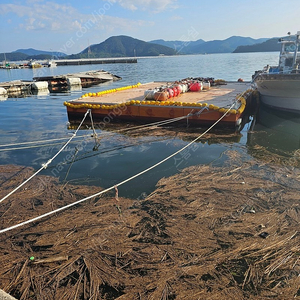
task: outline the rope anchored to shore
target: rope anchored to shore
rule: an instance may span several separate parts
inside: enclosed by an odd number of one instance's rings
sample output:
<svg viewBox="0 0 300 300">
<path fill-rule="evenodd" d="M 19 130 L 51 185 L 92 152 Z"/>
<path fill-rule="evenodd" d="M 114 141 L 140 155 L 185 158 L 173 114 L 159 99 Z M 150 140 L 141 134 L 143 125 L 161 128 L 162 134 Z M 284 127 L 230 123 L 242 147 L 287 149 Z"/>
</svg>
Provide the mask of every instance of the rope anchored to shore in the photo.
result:
<svg viewBox="0 0 300 300">
<path fill-rule="evenodd" d="M 0 152 L 6 151 L 17 150 L 29 149 L 33 148 L 46 147 L 50 146 L 55 145 L 63 144 L 64 142 L 62 141 L 70 139 L 68 138 L 70 137 L 64 137 L 60 138 L 57 138 L 44 140 L 40 140 L 28 142 L 13 143 L 4 145 L 0 145 Z M 77 136 L 73 138 L 85 138 L 91 136 L 89 135 L 84 135 L 82 136 Z M 41 144 L 47 142 L 55 142 L 57 143 L 47 144 Z M 8 148 L 12 146 L 22 146 L 20 147 Z"/>
<path fill-rule="evenodd" d="M 53 157 L 46 162 L 47 163 L 42 164 L 42 167 L 31 176 L 27 179 L 21 184 L 16 188 L 0 200 L 0 204 L 2 202 L 18 190 L 24 185 L 28 182 L 44 169 L 46 169 L 57 156 L 63 151 L 76 135 L 83 123 L 87 116 L 90 112 L 90 109 L 88 109 L 83 118 L 80 124 L 77 129 L 72 136 L 63 146 Z"/>
<path fill-rule="evenodd" d="M 102 191 L 74 202 L 67 205 L 44 214 L 23 222 L 4 229 L 0 230 L 0 233 L 4 233 L 31 223 L 52 215 L 79 204 L 88 200 L 94 198 L 114 189 L 138 177 L 155 168 L 186 149 L 196 142 L 201 138 L 221 121 L 230 111 L 234 107 L 235 101 L 220 118 L 206 130 L 196 138 L 185 146 L 180 149 L 179 150 L 160 161 L 146 169 L 136 174 L 131 177 L 116 184 Z M 88 110 L 83 120 L 76 132 L 76 134 L 80 127 L 88 113 Z M 10 193 L 6 198 L 13 193 Z M 0 202 L 4 200 L 3 198 Z"/>
</svg>

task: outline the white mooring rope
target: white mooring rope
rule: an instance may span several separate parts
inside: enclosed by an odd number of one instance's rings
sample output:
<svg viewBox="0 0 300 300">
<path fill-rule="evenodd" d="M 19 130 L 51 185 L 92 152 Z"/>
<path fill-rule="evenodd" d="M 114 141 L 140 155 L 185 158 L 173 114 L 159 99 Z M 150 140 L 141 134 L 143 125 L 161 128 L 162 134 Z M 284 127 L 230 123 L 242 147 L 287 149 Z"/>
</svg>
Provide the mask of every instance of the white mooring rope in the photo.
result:
<svg viewBox="0 0 300 300">
<path fill-rule="evenodd" d="M 55 155 L 44 164 L 42 164 L 42 167 L 38 170 L 31 176 L 27 179 L 21 184 L 16 188 L 0 200 L 0 204 L 2 202 L 24 185 L 28 182 L 40 172 L 44 169 L 46 169 L 51 162 L 61 153 L 72 140 L 76 135 L 78 131 L 83 123 L 90 110 L 89 108 L 85 114 L 80 124 L 77 129 L 72 136 L 63 146 Z"/>
<path fill-rule="evenodd" d="M 188 144 L 174 153 L 164 159 L 144 170 L 138 173 L 127 179 L 122 181 L 117 184 L 106 189 L 102 191 L 87 197 L 72 203 L 60 208 L 54 210 L 39 216 L 31 219 L 12 226 L 4 229 L 0 230 L 0 234 L 20 227 L 31 223 L 39 220 L 46 217 L 59 212 L 76 205 L 103 194 L 134 179 L 151 170 L 173 157 L 187 148 L 193 144 L 202 137 L 221 121 L 229 112 L 234 106 L 236 102 L 236 100 L 220 118 L 205 131 L 192 141 Z M 88 110 L 84 118 L 84 120 L 87 114 Z M 0 202 L 4 200 L 3 198 Z M 77 130 L 78 132 L 79 126 Z"/>
</svg>

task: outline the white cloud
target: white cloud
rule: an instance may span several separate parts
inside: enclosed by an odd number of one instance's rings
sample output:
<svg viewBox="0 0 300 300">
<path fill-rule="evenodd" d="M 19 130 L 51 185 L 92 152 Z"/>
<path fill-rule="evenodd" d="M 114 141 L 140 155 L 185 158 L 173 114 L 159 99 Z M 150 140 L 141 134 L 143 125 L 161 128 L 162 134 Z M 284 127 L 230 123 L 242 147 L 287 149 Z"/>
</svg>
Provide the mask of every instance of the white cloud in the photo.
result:
<svg viewBox="0 0 300 300">
<path fill-rule="evenodd" d="M 61 25 L 60 22 L 52 22 L 51 26 L 51 30 L 55 30 L 54 31 L 61 29 Z"/>
<path fill-rule="evenodd" d="M 27 7 L 22 5 L 8 4 L 0 4 L 0 14 L 3 15 L 7 14 L 11 12 L 16 14 L 20 17 L 23 17 L 26 13 L 26 11 L 25 10 L 29 8 Z"/>
<path fill-rule="evenodd" d="M 141 20 L 136 20 L 138 21 L 108 16 L 104 16 L 102 22 L 97 23 L 97 26 L 104 28 L 107 30 L 112 31 L 119 29 L 126 30 L 124 31 L 130 30 L 134 30 L 135 28 L 139 29 L 142 27 L 151 26 L 155 23 Z"/>
<path fill-rule="evenodd" d="M 112 35 L 126 34 L 135 36 L 139 38 L 141 30 L 146 29 L 155 25 L 155 20 L 148 21 L 143 19 L 136 20 L 127 18 L 111 16 L 110 11 L 113 7 L 113 0 L 105 1 L 98 7 L 94 7 L 87 13 L 83 13 L 69 4 L 60 5 L 54 2 L 56 0 L 26 0 L 22 5 L 8 4 L 0 4 L 0 19 L 8 21 L 9 18 L 15 27 L 17 34 L 22 32 L 22 36 L 26 35 L 25 30 L 32 36 L 39 38 L 39 43 L 43 42 L 45 44 L 44 40 L 51 44 L 58 43 L 58 47 L 61 52 L 70 53 L 75 53 L 83 49 L 87 46 L 87 40 L 96 43 L 102 41 Z M 33 41 L 34 37 L 29 39 Z"/>
<path fill-rule="evenodd" d="M 46 2 L 42 0 L 28 0 L 25 4 L 21 5 L 9 4 L 0 4 L 0 14 L 4 15 L 10 13 L 16 14 L 20 19 L 19 27 L 28 30 L 39 30 L 43 29 L 48 30 L 57 30 L 62 29 L 66 31 L 78 28 L 78 24 L 74 23 L 74 19 L 79 15 L 76 9 L 69 5 L 64 5 L 58 4 L 54 2 L 48 1 Z M 75 25 L 75 28 L 72 26 Z"/>
<path fill-rule="evenodd" d="M 171 19 L 169 20 L 174 21 L 183 20 L 183 17 L 181 16 L 175 15 L 169 18 Z"/>
<path fill-rule="evenodd" d="M 134 11 L 135 10 L 146 10 L 150 12 L 156 13 L 161 12 L 167 9 L 172 9 L 177 8 L 177 0 L 109 0 L 110 3 L 117 3 L 123 7 L 123 8 Z"/>
<path fill-rule="evenodd" d="M 119 29 L 133 29 L 136 27 L 145 26 L 145 25 L 149 26 L 151 23 L 140 20 L 135 21 L 123 18 L 109 16 L 108 14 L 114 0 L 110 0 L 109 4 L 107 3 L 98 9 L 96 9 L 88 14 L 83 14 L 71 6 L 59 4 L 51 1 L 39 0 L 27 0 L 23 5 L 7 4 L 0 4 L 0 14 L 4 15 L 10 13 L 16 14 L 19 18 L 19 22 L 18 27 L 29 31 L 36 30 L 45 30 L 67 32 L 72 32 L 82 29 L 84 26 L 86 30 L 101 29 L 111 31 Z M 134 3 L 132 7 L 128 0 L 124 0 L 124 5 L 129 5 L 128 9 L 134 9 Z M 153 1 L 158 2 L 157 0 L 147 0 L 148 4 Z M 173 0 L 163 0 L 169 2 Z"/>
</svg>

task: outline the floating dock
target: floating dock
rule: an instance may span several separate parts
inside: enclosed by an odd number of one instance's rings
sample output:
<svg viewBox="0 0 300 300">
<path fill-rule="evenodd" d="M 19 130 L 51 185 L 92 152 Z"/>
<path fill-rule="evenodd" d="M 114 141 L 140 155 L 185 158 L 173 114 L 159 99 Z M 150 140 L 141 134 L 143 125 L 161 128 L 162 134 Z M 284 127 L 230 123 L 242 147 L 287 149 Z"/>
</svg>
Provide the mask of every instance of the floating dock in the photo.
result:
<svg viewBox="0 0 300 300">
<path fill-rule="evenodd" d="M 52 76 L 48 76 L 34 77 L 33 79 L 36 81 L 47 81 L 49 88 L 50 92 L 54 92 L 68 90 L 70 86 L 75 86 L 75 85 L 83 87 L 88 87 L 109 81 L 115 81 L 123 79 L 118 76 L 103 70 L 95 70 L 97 71 L 92 71 L 75 73 L 62 75 Z"/>
<path fill-rule="evenodd" d="M 163 90 L 168 86 L 176 86 L 178 83 L 155 82 L 144 84 L 139 84 L 122 88 L 114 89 L 97 93 L 89 93 L 81 96 L 80 98 L 63 103 L 67 108 L 69 122 L 74 124 L 80 122 L 88 109 L 91 109 L 92 113 L 93 121 L 102 127 L 107 123 L 122 121 L 141 122 L 151 122 L 176 119 L 175 124 L 180 123 L 200 125 L 211 125 L 221 118 L 225 113 L 225 116 L 220 120 L 219 125 L 233 126 L 237 126 L 241 123 L 241 119 L 246 107 L 247 103 L 253 95 L 253 91 L 248 88 L 250 83 L 229 83 L 216 85 L 204 90 L 194 92 L 190 91 L 185 92 L 164 101 L 147 100 L 147 93 L 157 89 Z"/>
<path fill-rule="evenodd" d="M 32 81 L 17 80 L 5 82 L 0 82 L 0 100 L 4 100 L 9 97 L 23 97 L 34 94 L 42 94 L 44 95 L 50 92 L 62 92 L 78 88 L 80 89 L 103 83 L 109 81 L 116 81 L 121 79 L 121 77 L 110 73 L 103 70 L 97 71 L 92 71 L 69 74 L 64 75 L 50 76 L 34 77 Z"/>
<path fill-rule="evenodd" d="M 32 83 L 34 82 L 30 81 L 15 80 L 13 81 L 5 82 L 1 82 L 0 85 L 0 96 L 1 100 L 6 98 L 9 97 L 16 97 L 25 96 L 29 94 L 33 94 L 31 93 L 32 89 Z"/>
</svg>

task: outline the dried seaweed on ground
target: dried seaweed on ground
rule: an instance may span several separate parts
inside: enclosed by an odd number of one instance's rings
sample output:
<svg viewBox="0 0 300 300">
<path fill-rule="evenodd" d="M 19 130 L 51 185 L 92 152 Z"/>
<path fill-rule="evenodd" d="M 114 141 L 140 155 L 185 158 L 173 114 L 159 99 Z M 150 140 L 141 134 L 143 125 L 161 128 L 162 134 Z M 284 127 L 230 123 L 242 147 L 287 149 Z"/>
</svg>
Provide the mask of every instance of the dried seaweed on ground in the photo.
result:
<svg viewBox="0 0 300 300">
<path fill-rule="evenodd" d="M 256 160 L 247 161 L 237 152 L 227 150 L 228 162 L 224 167 L 197 166 L 188 168 L 174 176 L 160 180 L 155 191 L 145 199 L 137 201 L 123 198 L 119 194 L 117 206 L 114 193 L 93 200 L 30 226 L 0 236 L 0 287 L 19 299 L 219 299 L 285 299 L 300 298 L 299 278 L 300 264 L 299 222 L 300 218 L 299 195 L 299 171 L 293 168 L 271 166 Z M 28 187 L 0 205 L 0 224 L 1 228 L 36 215 L 94 193 L 98 188 L 79 186 L 61 186 L 54 178 L 39 176 Z M 1 197 L 33 170 L 12 166 L 10 172 L 1 169 Z M 9 179 L 14 172 L 19 174 L 13 180 Z M 35 189 L 40 181 L 48 183 Z"/>
</svg>

